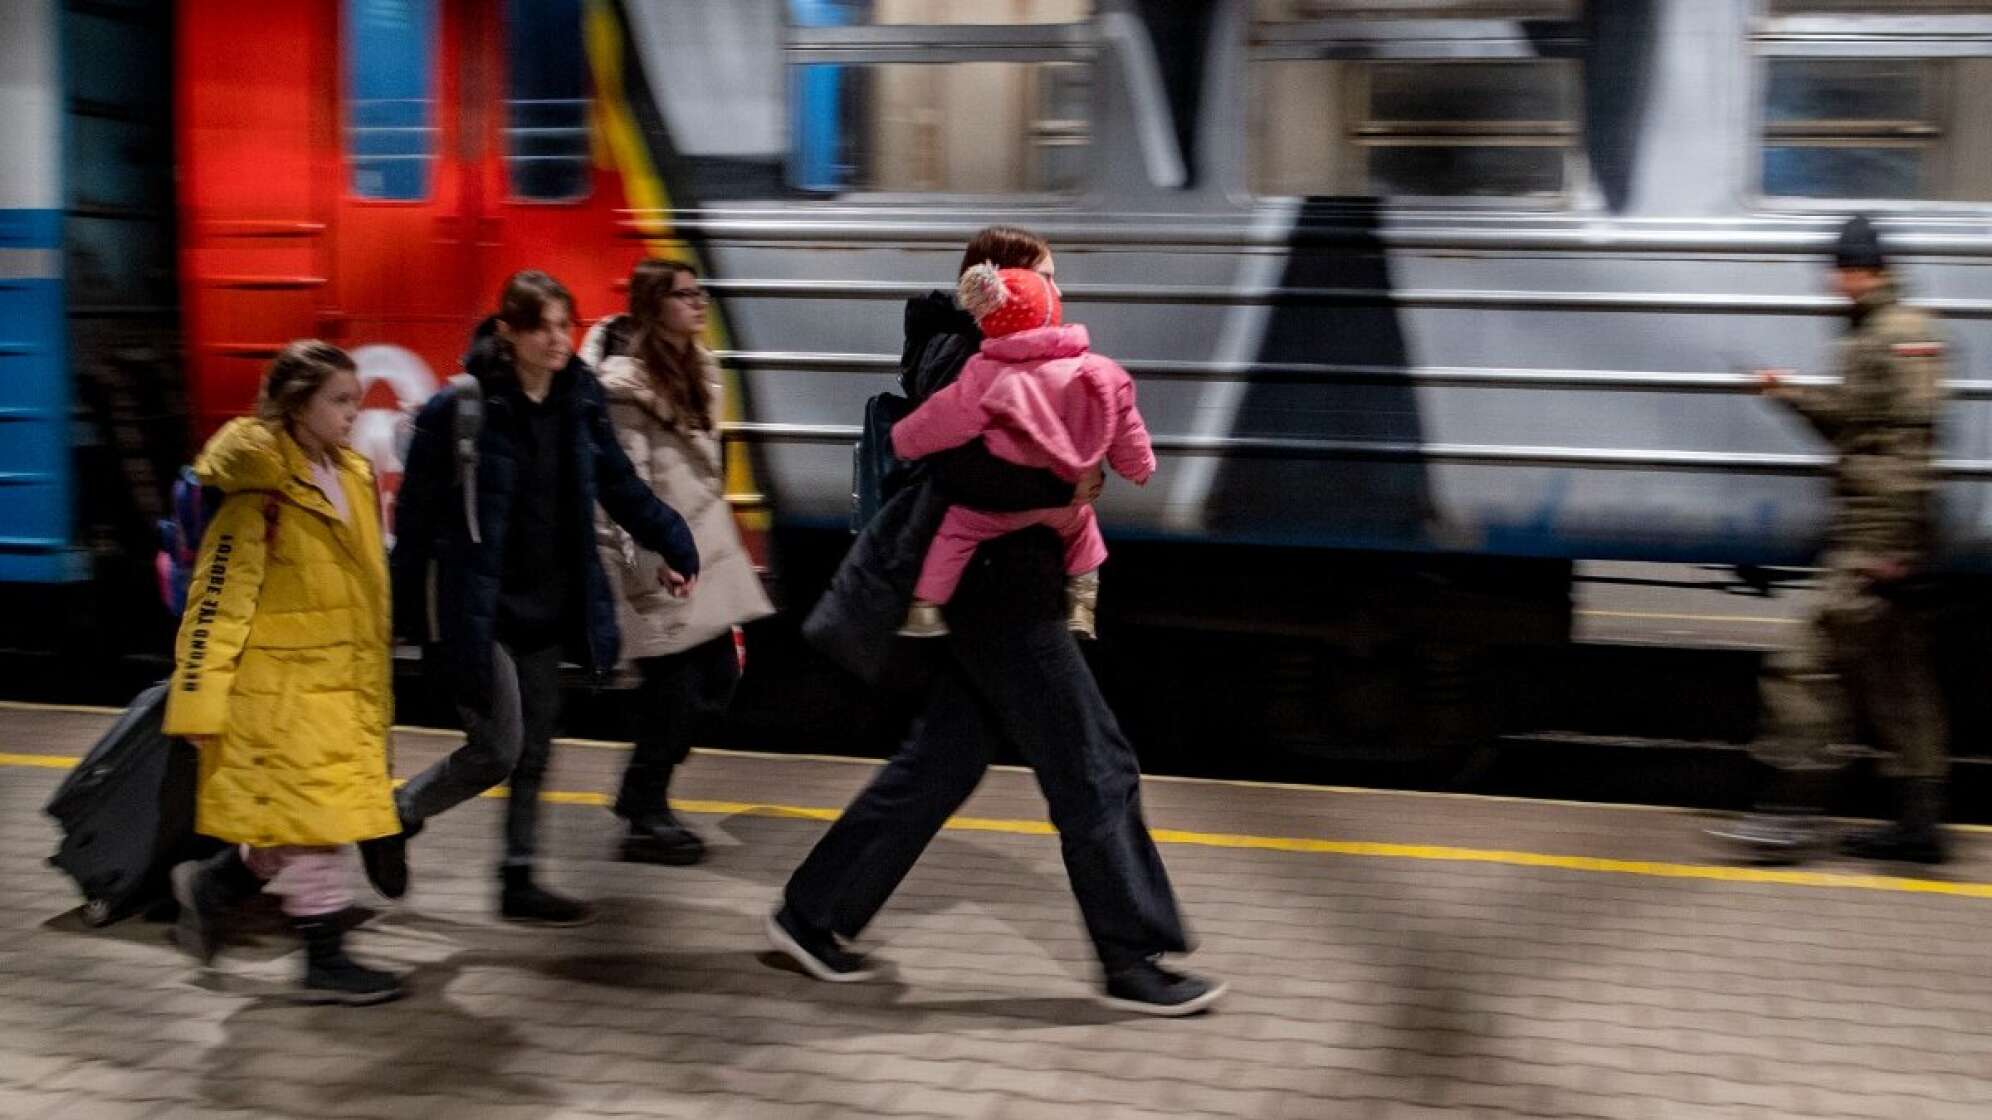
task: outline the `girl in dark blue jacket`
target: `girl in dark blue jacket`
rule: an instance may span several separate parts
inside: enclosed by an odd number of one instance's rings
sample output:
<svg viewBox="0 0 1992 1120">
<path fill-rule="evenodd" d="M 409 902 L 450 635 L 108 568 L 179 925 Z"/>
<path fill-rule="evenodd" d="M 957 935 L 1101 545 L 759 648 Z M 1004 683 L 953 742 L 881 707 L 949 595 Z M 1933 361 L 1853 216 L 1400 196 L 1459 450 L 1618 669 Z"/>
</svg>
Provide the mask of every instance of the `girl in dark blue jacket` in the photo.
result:
<svg viewBox="0 0 1992 1120">
<path fill-rule="evenodd" d="M 688 525 L 638 478 L 615 438 L 598 384 L 572 350 L 574 303 L 566 289 L 547 274 L 527 270 L 508 279 L 497 314 L 480 326 L 465 363 L 480 398 L 446 388 L 419 413 L 395 510 L 396 541 L 391 560 L 398 633 L 423 645 L 425 665 L 444 679 L 465 723 L 465 743 L 412 780 L 396 796 L 403 832 L 362 847 L 370 879 L 387 897 L 400 897 L 407 887 L 406 843 L 429 818 L 510 779 L 499 911 L 506 920 L 559 925 L 581 924 L 593 917 L 587 905 L 547 892 L 533 881 L 538 801 L 558 712 L 558 667 L 564 658 L 603 675 L 615 668 L 619 643 L 612 592 L 598 561 L 592 515 L 597 503 L 643 547 L 666 558 L 659 579 L 674 596 L 693 593 L 700 560 Z M 459 456 L 456 442 L 460 409 L 482 404 L 474 457 Z"/>
</svg>

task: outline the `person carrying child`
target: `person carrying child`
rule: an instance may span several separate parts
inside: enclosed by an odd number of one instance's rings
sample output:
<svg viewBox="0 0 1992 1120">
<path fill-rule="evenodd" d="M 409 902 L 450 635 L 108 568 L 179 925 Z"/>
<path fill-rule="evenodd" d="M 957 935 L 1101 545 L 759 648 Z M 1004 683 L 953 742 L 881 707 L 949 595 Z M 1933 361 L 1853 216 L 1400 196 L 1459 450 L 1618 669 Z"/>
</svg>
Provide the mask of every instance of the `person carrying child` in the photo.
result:
<svg viewBox="0 0 1992 1120">
<path fill-rule="evenodd" d="M 957 302 L 975 318 L 985 340 L 954 383 L 934 395 L 891 429 L 895 454 L 915 460 L 980 438 L 995 457 L 1024 466 L 1044 469 L 1073 482 L 1104 461 L 1129 481 L 1145 485 L 1157 466 L 1148 431 L 1136 406 L 1134 381 L 1117 363 L 1092 352 L 1086 327 L 1062 322 L 1062 299 L 1055 282 L 1037 271 L 979 264 L 960 277 Z M 949 633 L 940 609 L 950 600 L 979 544 L 1024 528 L 1043 524 L 1057 532 L 1064 546 L 1069 630 L 1094 638 L 1100 568 L 1108 555 L 1092 505 L 1079 504 L 1056 509 L 1001 513 L 950 506 L 925 558 L 901 635 L 931 638 Z"/>
<path fill-rule="evenodd" d="M 195 829 L 230 845 L 214 857 L 174 867 L 171 880 L 180 909 L 178 943 L 203 964 L 211 963 L 220 946 L 220 922 L 227 908 L 270 886 L 306 947 L 297 996 L 304 1003 L 372 1004 L 403 994 L 396 976 L 355 963 L 344 951 L 340 915 L 351 903 L 347 845 L 397 833 L 388 741 L 393 705 L 388 573 L 375 480 L 367 460 L 346 446 L 363 396 L 352 358 L 329 343 L 306 339 L 288 344 L 270 365 L 252 417 L 233 420 L 208 441 L 195 464 L 199 481 L 224 495 L 204 536 L 176 645 L 164 731 L 196 743 L 200 758 Z"/>
</svg>

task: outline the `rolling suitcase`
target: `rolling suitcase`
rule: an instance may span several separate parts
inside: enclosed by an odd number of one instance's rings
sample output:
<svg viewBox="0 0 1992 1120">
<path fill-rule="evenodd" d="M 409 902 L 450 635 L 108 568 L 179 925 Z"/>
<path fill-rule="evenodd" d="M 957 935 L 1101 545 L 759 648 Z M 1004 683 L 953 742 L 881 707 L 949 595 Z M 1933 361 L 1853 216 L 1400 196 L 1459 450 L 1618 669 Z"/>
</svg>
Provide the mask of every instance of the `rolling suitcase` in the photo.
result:
<svg viewBox="0 0 1992 1120">
<path fill-rule="evenodd" d="M 44 810 L 59 823 L 64 838 L 49 862 L 72 877 L 84 898 L 82 916 L 89 925 L 102 926 L 130 915 L 170 895 L 167 873 L 175 863 L 213 849 L 216 843 L 196 837 L 193 830 L 198 761 L 194 746 L 163 734 L 167 685 L 162 683 L 142 691 L 113 726 L 98 741 L 55 793 Z"/>
</svg>

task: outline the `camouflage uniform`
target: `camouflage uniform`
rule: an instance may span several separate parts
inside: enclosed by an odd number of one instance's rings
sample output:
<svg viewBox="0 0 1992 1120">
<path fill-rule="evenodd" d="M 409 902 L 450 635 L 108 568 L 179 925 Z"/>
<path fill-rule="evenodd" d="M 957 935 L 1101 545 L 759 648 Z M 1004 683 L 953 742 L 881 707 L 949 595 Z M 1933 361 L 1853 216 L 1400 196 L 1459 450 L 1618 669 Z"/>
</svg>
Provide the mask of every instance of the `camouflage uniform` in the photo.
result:
<svg viewBox="0 0 1992 1120">
<path fill-rule="evenodd" d="M 1891 282 L 1870 293 L 1854 308 L 1852 328 L 1839 344 L 1840 384 L 1791 389 L 1785 398 L 1839 453 L 1834 475 L 1835 507 L 1823 560 L 1822 601 L 1799 645 L 1771 657 L 1761 684 L 1768 725 L 1756 748 L 1760 758 L 1783 771 L 1823 770 L 1838 764 L 1830 747 L 1851 741 L 1853 730 L 1868 730 L 1888 755 L 1894 777 L 1941 780 L 1946 774 L 1945 727 L 1931 656 L 1927 610 L 1913 601 L 1911 581 L 1877 579 L 1874 567 L 1898 564 L 1914 575 L 1929 561 L 1935 545 L 1935 430 L 1943 402 L 1946 350 L 1932 316 L 1899 303 Z"/>
</svg>

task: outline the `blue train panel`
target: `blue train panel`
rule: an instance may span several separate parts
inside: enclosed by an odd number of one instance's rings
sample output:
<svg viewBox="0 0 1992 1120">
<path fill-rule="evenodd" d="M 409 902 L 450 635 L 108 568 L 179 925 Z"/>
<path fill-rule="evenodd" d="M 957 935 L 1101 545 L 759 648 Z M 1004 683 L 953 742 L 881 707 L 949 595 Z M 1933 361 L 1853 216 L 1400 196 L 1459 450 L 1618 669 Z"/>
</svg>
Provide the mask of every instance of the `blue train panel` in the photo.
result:
<svg viewBox="0 0 1992 1120">
<path fill-rule="evenodd" d="M 8 154 L 0 173 L 0 582 L 62 582 L 86 578 L 89 565 L 75 547 L 66 307 L 62 263 L 61 160 L 64 129 L 57 7 L 51 0 L 0 0 L 0 21 L 9 31 L 0 41 L 0 69 L 9 79 L 0 89 L 0 150 Z"/>
<path fill-rule="evenodd" d="M 0 342 L 0 581 L 56 582 L 84 578 L 88 570 L 72 546 L 72 512 L 64 302 L 60 276 L 33 274 L 60 259 L 55 245 L 16 245 L 0 230 Z"/>
</svg>

